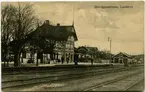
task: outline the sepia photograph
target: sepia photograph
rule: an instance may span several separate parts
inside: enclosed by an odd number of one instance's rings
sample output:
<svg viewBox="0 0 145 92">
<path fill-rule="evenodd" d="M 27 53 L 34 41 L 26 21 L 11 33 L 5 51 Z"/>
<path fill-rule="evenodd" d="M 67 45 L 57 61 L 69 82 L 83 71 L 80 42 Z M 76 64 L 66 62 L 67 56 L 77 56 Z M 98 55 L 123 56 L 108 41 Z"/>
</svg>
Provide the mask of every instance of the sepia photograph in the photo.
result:
<svg viewBox="0 0 145 92">
<path fill-rule="evenodd" d="M 26 91 L 30 92 L 33 91 L 80 91 L 113 92 L 124 92 L 128 91 L 133 92 L 133 91 L 142 92 L 144 91 L 144 1 L 42 1 L 13 1 L 15 2 L 2 1 L 1 4 L 1 91 L 4 92 L 19 91 L 17 92 Z"/>
</svg>

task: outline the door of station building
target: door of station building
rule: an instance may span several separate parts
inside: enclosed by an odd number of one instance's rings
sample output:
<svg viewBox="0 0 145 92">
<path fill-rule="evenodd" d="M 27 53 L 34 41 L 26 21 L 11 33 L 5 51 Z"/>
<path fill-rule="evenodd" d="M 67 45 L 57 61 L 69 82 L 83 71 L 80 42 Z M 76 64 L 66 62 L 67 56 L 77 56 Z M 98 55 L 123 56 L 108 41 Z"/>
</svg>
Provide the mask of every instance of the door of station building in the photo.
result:
<svg viewBox="0 0 145 92">
<path fill-rule="evenodd" d="M 128 65 L 128 59 L 126 58 L 124 58 L 123 61 L 125 67 L 129 66 Z"/>
</svg>

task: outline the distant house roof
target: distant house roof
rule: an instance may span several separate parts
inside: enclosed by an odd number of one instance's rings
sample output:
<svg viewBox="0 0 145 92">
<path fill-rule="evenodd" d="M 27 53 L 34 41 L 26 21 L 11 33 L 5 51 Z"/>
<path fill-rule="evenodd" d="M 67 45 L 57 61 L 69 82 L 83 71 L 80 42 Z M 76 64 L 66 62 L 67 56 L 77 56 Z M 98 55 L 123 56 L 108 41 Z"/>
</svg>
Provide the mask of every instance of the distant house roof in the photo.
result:
<svg viewBox="0 0 145 92">
<path fill-rule="evenodd" d="M 112 57 L 117 57 L 121 55 L 125 57 L 132 58 L 132 56 L 126 53 L 122 52 L 121 52 L 117 54 Z"/>
<path fill-rule="evenodd" d="M 89 51 L 88 50 L 85 46 L 80 46 L 82 47 L 78 47 L 76 51 L 78 52 L 76 53 L 80 53 L 85 54 Z"/>
<path fill-rule="evenodd" d="M 61 26 L 60 24 L 55 25 L 57 26 L 53 25 L 50 25 L 48 21 L 46 22 L 40 26 L 34 31 L 30 34 L 31 36 L 36 35 L 34 36 L 39 36 L 49 38 L 49 39 L 54 38 L 57 40 L 67 40 L 68 36 L 73 36 L 75 41 L 77 41 L 78 40 L 74 26 L 75 25 L 69 25 L 63 26 L 65 25 Z"/>
<path fill-rule="evenodd" d="M 98 48 L 96 47 L 85 47 L 89 50 L 87 51 L 98 51 Z"/>
<path fill-rule="evenodd" d="M 78 48 L 78 52 L 81 52 L 87 54 L 92 54 L 97 51 L 98 51 L 98 48 L 96 47 L 90 47 L 82 46 Z"/>
</svg>

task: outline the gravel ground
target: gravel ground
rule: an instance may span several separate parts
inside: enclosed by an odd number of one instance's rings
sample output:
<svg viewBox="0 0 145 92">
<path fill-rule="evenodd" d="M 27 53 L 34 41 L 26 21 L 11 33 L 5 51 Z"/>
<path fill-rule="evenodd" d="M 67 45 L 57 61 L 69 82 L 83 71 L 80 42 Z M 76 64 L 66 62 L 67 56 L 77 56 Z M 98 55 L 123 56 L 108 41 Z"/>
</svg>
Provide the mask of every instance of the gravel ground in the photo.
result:
<svg viewBox="0 0 145 92">
<path fill-rule="evenodd" d="M 86 72 L 97 71 L 108 69 L 110 68 L 103 68 L 105 69 L 101 68 L 100 69 L 96 68 L 89 68 L 83 69 L 85 68 L 81 69 L 75 69 L 71 68 L 73 69 L 63 70 L 52 71 L 38 72 L 34 72 L 27 74 L 28 73 L 24 74 L 9 75 L 2 75 L 2 82 L 16 80 L 24 79 L 37 78 L 45 77 L 52 76 L 57 76 L 71 74 L 77 74 Z"/>
<path fill-rule="evenodd" d="M 135 84 L 141 80 L 143 79 L 143 73 L 139 73 L 141 74 L 136 74 L 135 76 L 131 76 L 122 80 L 120 80 L 116 82 L 110 84 L 104 85 L 98 88 L 93 89 L 92 91 L 98 91 L 96 90 L 103 91 L 123 91 L 127 89 L 129 89 L 127 88 Z M 142 91 L 142 89 L 138 90 L 141 91 Z M 137 90 L 133 90 L 131 91 L 135 91 Z"/>
<path fill-rule="evenodd" d="M 17 74 L 9 73 L 11 74 L 5 73 L 7 74 L 3 73 L 2 74 L 2 82 L 14 80 L 26 79 L 31 78 L 48 77 L 46 76 L 58 76 L 66 74 L 70 74 L 81 73 L 89 71 L 96 71 L 105 69 L 109 69 L 109 67 L 92 67 L 88 68 L 77 68 L 63 69 L 59 70 L 61 69 L 54 70 L 56 69 L 52 70 L 53 69 L 49 70 L 34 71 L 29 70 L 31 71 L 21 73 L 21 71 L 19 75 L 19 71 Z M 122 68 L 125 66 L 120 65 L 116 65 L 112 68 Z"/>
<path fill-rule="evenodd" d="M 139 91 L 143 92 L 143 91 L 145 87 L 144 88 L 145 84 L 144 86 L 144 80 L 143 80 L 139 82 L 138 83 L 127 90 L 128 91 Z"/>
</svg>

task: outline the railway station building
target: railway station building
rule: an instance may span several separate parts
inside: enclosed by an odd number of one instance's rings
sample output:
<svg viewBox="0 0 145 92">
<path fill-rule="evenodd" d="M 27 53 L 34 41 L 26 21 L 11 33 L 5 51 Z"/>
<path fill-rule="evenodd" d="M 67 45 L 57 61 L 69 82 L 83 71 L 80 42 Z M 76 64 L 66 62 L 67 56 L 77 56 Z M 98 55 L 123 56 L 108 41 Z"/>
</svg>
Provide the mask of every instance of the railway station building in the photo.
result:
<svg viewBox="0 0 145 92">
<path fill-rule="evenodd" d="M 52 60 L 54 61 L 59 59 L 60 61 L 62 56 L 64 57 L 64 61 L 66 61 L 66 58 L 69 58 L 69 62 L 73 62 L 74 60 L 74 53 L 75 41 L 79 40 L 78 39 L 76 33 L 75 28 L 73 24 L 71 25 L 60 25 L 59 23 L 56 25 L 50 25 L 49 20 L 47 20 L 33 32 L 30 34 L 34 37 L 38 37 L 43 35 L 43 37 L 49 38 L 48 43 L 50 43 L 51 40 L 52 41 L 54 42 L 53 47 L 54 45 L 53 52 L 54 53 L 50 52 L 53 50 L 51 48 L 44 48 L 42 52 L 41 50 L 41 53 L 34 53 L 33 55 L 33 59 L 35 63 L 37 59 L 42 59 L 41 63 L 49 63 L 47 62 Z M 25 52 L 26 54 L 24 58 L 26 60 L 28 60 L 30 57 L 32 53 L 29 49 L 28 51 L 29 46 L 24 47 L 27 49 L 26 52 Z M 54 38 L 56 36 L 56 38 L 57 39 L 52 39 L 50 40 L 50 36 L 53 36 L 49 34 L 53 34 Z M 57 38 L 57 37 L 61 37 L 59 38 Z M 63 39 L 61 40 L 60 38 L 61 38 Z M 47 46 L 50 47 L 52 46 Z M 47 44 L 49 45 L 51 44 Z M 64 39 L 66 40 L 63 40 Z"/>
</svg>

